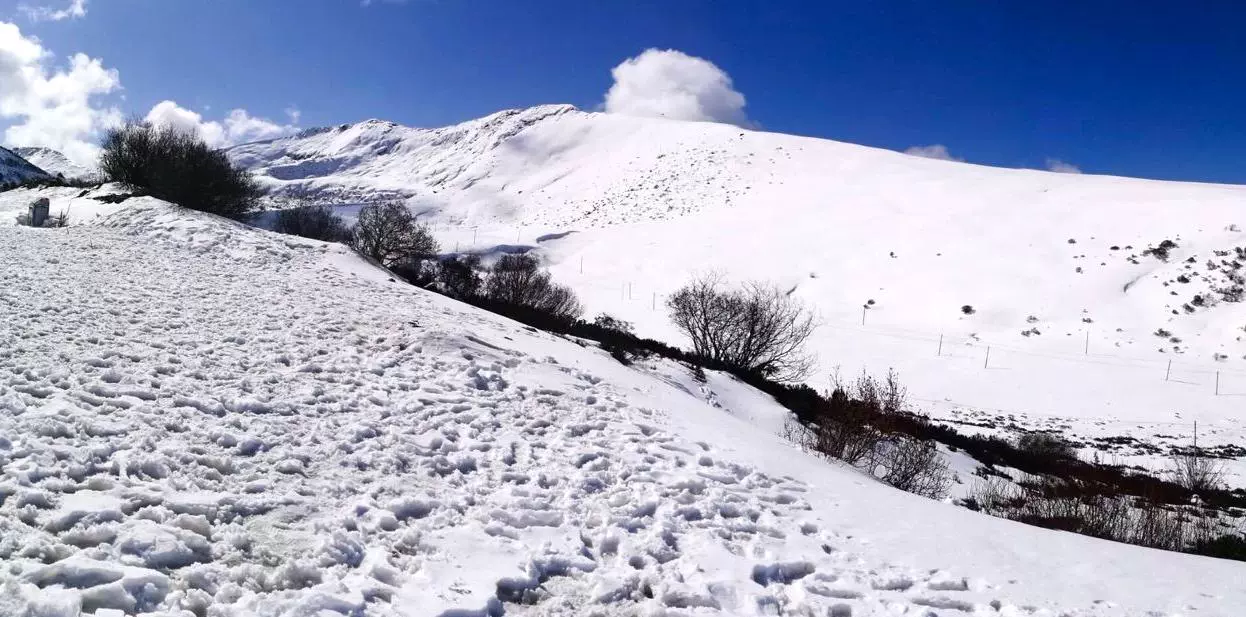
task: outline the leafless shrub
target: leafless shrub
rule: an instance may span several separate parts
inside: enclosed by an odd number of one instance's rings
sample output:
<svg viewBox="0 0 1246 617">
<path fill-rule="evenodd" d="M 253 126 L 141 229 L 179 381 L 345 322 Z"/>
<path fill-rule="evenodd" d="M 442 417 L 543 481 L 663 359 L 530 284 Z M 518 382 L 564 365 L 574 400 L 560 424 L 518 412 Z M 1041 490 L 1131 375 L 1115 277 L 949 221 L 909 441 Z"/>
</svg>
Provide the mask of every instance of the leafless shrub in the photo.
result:
<svg viewBox="0 0 1246 617">
<path fill-rule="evenodd" d="M 691 340 L 695 353 L 702 357 L 742 371 L 753 372 L 778 382 L 795 382 L 807 377 L 813 365 L 813 358 L 804 351 L 805 343 L 816 327 L 814 317 L 805 306 L 777 287 L 759 282 L 750 282 L 734 289 L 727 287 L 720 275 L 708 274 L 696 278 L 669 298 L 667 304 L 673 323 Z"/>
<path fill-rule="evenodd" d="M 952 480 L 950 470 L 933 442 L 919 440 L 905 436 L 892 436 L 882 447 L 877 449 L 872 459 L 875 466 L 875 472 L 883 482 L 901 490 L 934 499 L 940 499 L 946 496 Z"/>
<path fill-rule="evenodd" d="M 822 409 L 818 410 L 814 425 L 811 429 L 811 449 L 828 457 L 842 460 L 853 465 L 858 464 L 874 453 L 884 439 L 883 430 L 878 426 L 875 409 L 868 403 L 851 398 L 844 390 L 836 388 Z"/>
<path fill-rule="evenodd" d="M 49 217 L 44 223 L 44 227 L 55 228 L 64 228 L 69 226 L 69 211 L 66 209 L 58 214 Z"/>
<path fill-rule="evenodd" d="M 992 477 L 977 483 L 964 502 L 967 506 L 985 513 L 1038 526 L 1158 549 L 1191 552 L 1246 560 L 1239 547 L 1244 546 L 1240 530 L 1219 519 L 1215 511 L 1195 506 L 1166 505 L 1147 498 L 1133 498 L 1118 494 L 1110 487 L 1047 477 L 1028 479 L 1015 486 L 999 478 Z"/>
<path fill-rule="evenodd" d="M 361 210 L 350 241 L 351 246 L 357 251 L 386 267 L 402 266 L 410 268 L 417 263 L 439 252 L 439 246 L 428 227 L 417 222 L 409 210 L 399 202 L 385 203 L 365 206 Z"/>
<path fill-rule="evenodd" d="M 1048 432 L 1037 431 L 1023 434 L 1017 439 L 1016 446 L 1019 450 L 1035 456 L 1046 457 L 1054 459 L 1071 459 L 1076 458 L 1076 450 L 1074 446 L 1056 434 Z"/>
<path fill-rule="evenodd" d="M 209 146 L 197 133 L 167 126 L 157 126 L 144 122 L 133 121 L 107 132 L 102 142 L 100 169 L 104 176 L 131 189 L 141 189 L 156 197 L 190 208 L 236 219 L 243 217 L 255 209 L 262 192 L 247 170 L 234 166 L 223 152 Z"/>
<path fill-rule="evenodd" d="M 329 242 L 338 242 L 349 241 L 352 232 L 328 205 L 305 205 L 278 211 L 276 218 L 274 231 Z"/>
<path fill-rule="evenodd" d="M 505 255 L 491 268 L 484 286 L 484 296 L 491 301 L 508 305 L 530 308 L 558 318 L 577 319 L 583 312 L 583 308 L 575 294 L 567 287 L 553 283 L 550 274 L 542 269 L 536 259 L 528 255 Z"/>
<path fill-rule="evenodd" d="M 1172 457 L 1169 471 L 1175 483 L 1196 494 L 1215 489 L 1221 485 L 1224 474 L 1224 466 L 1218 459 L 1205 456 L 1197 449 L 1190 451 L 1178 453 Z"/>
<path fill-rule="evenodd" d="M 469 299 L 477 296 L 480 292 L 483 282 L 480 272 L 480 258 L 474 255 L 470 255 L 460 258 L 447 258 L 439 261 L 435 284 L 438 291 L 448 296 L 460 299 Z"/>
</svg>

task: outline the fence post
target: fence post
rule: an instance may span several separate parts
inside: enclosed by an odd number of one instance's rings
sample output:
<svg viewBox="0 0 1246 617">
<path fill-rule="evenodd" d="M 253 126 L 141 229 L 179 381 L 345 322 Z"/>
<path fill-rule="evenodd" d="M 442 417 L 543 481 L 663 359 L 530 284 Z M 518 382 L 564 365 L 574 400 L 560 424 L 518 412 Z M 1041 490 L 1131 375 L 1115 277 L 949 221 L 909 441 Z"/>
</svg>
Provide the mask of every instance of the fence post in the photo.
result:
<svg viewBox="0 0 1246 617">
<path fill-rule="evenodd" d="M 1085 342 L 1085 346 L 1084 355 L 1088 355 L 1089 351 L 1090 333 L 1089 328 L 1086 333 Z"/>
<path fill-rule="evenodd" d="M 656 292 L 652 292 L 651 305 L 651 310 L 656 310 Z"/>
<path fill-rule="evenodd" d="M 1170 379 L 1172 363 L 1172 362 L 1171 358 L 1168 362 L 1167 367 L 1165 379 L 1165 381 L 1169 381 Z"/>
<path fill-rule="evenodd" d="M 1219 395 L 1220 375 L 1220 371 L 1218 370 L 1216 371 L 1215 388 L 1215 395 L 1217 396 Z"/>
<path fill-rule="evenodd" d="M 941 332 L 939 339 L 937 352 L 937 356 L 941 356 L 941 351 L 943 343 L 944 336 Z"/>
<path fill-rule="evenodd" d="M 984 363 L 984 369 L 988 368 L 989 366 L 989 360 L 991 347 L 989 345 L 986 349 L 986 351 Z"/>
<path fill-rule="evenodd" d="M 584 259 L 583 254 L 580 259 L 580 266 L 579 270 L 581 274 L 582 274 L 584 270 L 583 267 L 584 263 Z"/>
<path fill-rule="evenodd" d="M 866 315 L 867 307 L 863 305 L 862 310 L 862 326 L 865 326 L 866 322 Z"/>
</svg>

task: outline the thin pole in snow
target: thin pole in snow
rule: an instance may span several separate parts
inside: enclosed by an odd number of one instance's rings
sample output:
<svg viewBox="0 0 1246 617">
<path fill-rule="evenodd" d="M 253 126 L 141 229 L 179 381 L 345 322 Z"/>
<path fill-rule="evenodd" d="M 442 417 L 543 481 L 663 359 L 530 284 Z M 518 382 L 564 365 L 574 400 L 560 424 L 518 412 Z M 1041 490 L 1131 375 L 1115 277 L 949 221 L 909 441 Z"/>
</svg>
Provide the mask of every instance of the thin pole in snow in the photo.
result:
<svg viewBox="0 0 1246 617">
<path fill-rule="evenodd" d="M 939 339 L 937 352 L 937 356 L 941 356 L 941 351 L 943 343 L 944 336 L 941 332 Z"/>
<path fill-rule="evenodd" d="M 584 258 L 585 257 L 581 256 L 580 261 L 580 273 L 582 274 L 584 270 L 583 268 L 584 262 Z"/>
<path fill-rule="evenodd" d="M 477 240 L 477 228 L 473 226 L 473 244 L 475 244 Z"/>
<path fill-rule="evenodd" d="M 1085 355 L 1088 355 L 1089 349 L 1090 336 L 1090 332 L 1088 329 L 1086 333 L 1085 344 L 1085 349 L 1084 351 Z"/>
<path fill-rule="evenodd" d="M 628 300 L 632 300 L 632 293 L 633 285 L 630 281 L 627 285 L 627 294 Z"/>
<path fill-rule="evenodd" d="M 1218 370 L 1216 371 L 1215 390 L 1215 395 L 1217 396 L 1219 395 L 1220 375 L 1220 371 Z"/>
<path fill-rule="evenodd" d="M 651 306 L 651 310 L 656 310 L 656 292 L 652 292 Z"/>
<path fill-rule="evenodd" d="M 990 351 L 991 349 L 989 345 L 986 349 L 986 352 L 984 362 L 984 369 L 988 368 L 989 367 L 989 363 Z"/>
<path fill-rule="evenodd" d="M 866 315 L 867 307 L 863 306 L 862 309 L 862 326 L 866 326 Z"/>
<path fill-rule="evenodd" d="M 1172 365 L 1172 361 L 1171 358 L 1168 362 L 1167 367 L 1165 379 L 1165 381 L 1169 381 L 1170 379 L 1171 369 Z"/>
</svg>

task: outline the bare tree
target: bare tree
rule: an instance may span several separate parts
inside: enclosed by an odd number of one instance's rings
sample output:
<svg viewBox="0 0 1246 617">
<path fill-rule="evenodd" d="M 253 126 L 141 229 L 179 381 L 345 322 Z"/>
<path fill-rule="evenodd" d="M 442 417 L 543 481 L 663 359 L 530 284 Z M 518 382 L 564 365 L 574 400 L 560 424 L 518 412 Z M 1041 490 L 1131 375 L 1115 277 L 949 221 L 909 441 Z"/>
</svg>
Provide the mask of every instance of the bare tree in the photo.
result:
<svg viewBox="0 0 1246 617">
<path fill-rule="evenodd" d="M 366 206 L 361 209 L 350 243 L 355 250 L 387 267 L 410 266 L 436 254 L 440 247 L 426 225 L 417 222 L 415 218 L 403 204 L 396 202 L 387 202 L 380 204 Z"/>
<path fill-rule="evenodd" d="M 742 370 L 760 374 L 777 381 L 794 382 L 807 377 L 813 365 L 813 358 L 804 351 L 805 343 L 816 327 L 813 315 L 798 301 L 777 287 L 759 282 L 750 282 L 736 289 L 727 288 L 720 275 L 712 273 L 698 277 L 671 296 L 667 302 L 673 323 L 691 340 L 694 352 L 700 356 Z"/>
<path fill-rule="evenodd" d="M 541 268 L 537 259 L 528 255 L 504 255 L 490 270 L 484 286 L 484 296 L 495 302 L 534 309 L 562 318 L 576 319 L 583 313 L 583 308 L 575 294 L 567 287 L 553 283 L 550 274 Z"/>
</svg>

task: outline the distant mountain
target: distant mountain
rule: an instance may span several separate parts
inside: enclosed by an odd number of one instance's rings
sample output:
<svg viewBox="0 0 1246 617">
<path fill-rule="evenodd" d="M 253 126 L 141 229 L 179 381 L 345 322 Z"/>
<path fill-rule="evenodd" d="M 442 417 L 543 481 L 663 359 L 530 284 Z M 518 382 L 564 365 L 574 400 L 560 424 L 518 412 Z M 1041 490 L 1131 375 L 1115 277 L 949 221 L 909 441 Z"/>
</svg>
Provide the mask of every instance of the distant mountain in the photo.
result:
<svg viewBox="0 0 1246 617">
<path fill-rule="evenodd" d="M 42 147 L 19 147 L 13 148 L 14 152 L 53 176 L 61 175 L 67 179 L 84 179 L 91 180 L 96 179 L 99 175 L 97 171 L 77 164 L 71 161 L 62 153 L 53 149 Z"/>
<path fill-rule="evenodd" d="M 12 150 L 0 147 L 0 185 L 21 183 L 29 180 L 50 177 L 48 173 Z"/>
</svg>

